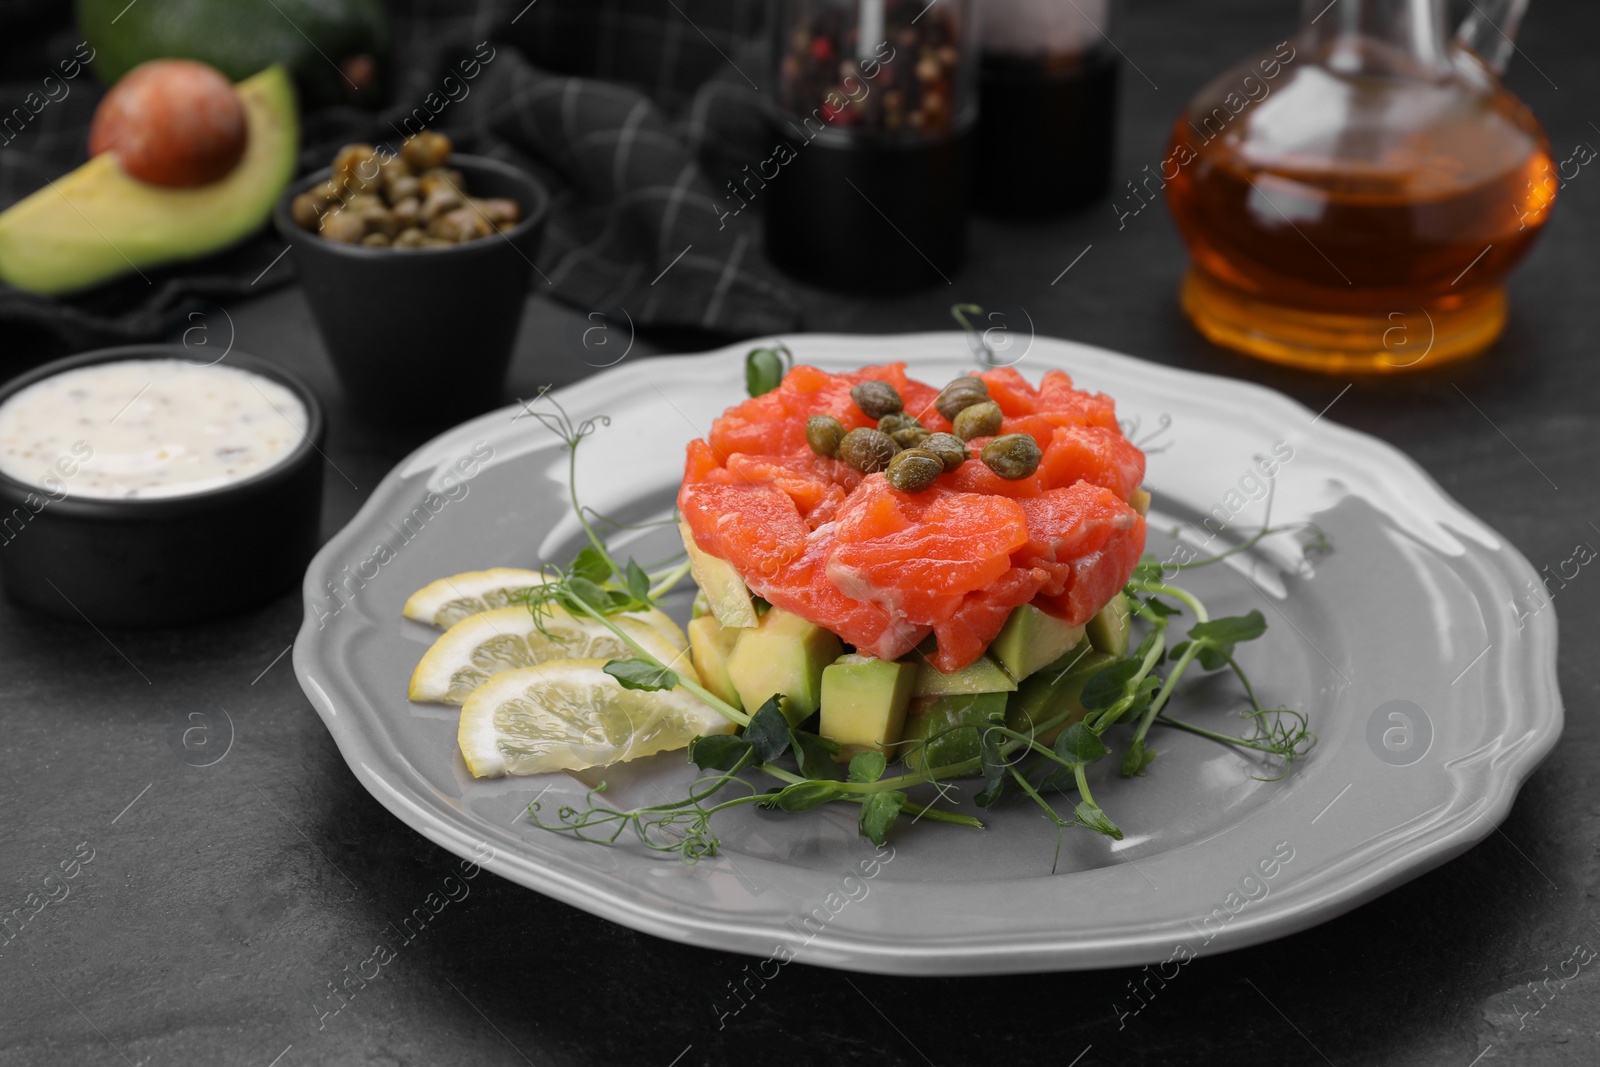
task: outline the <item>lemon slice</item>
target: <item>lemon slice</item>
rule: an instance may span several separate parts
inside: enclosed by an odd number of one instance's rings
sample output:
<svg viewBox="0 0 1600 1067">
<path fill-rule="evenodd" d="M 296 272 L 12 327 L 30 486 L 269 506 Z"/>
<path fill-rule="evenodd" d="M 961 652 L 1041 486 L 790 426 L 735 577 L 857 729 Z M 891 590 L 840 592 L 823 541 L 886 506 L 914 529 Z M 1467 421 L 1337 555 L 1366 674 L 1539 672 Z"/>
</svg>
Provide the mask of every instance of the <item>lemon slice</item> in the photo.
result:
<svg viewBox="0 0 1600 1067">
<path fill-rule="evenodd" d="M 446 629 L 472 615 L 509 606 L 520 606 L 522 593 L 547 583 L 539 571 L 521 568 L 499 567 L 481 571 L 465 572 L 436 580 L 411 595 L 403 607 L 405 617 Z M 628 612 L 625 616 L 647 622 L 680 650 L 688 647 L 687 637 L 671 618 L 656 608 L 643 612 Z"/>
<path fill-rule="evenodd" d="M 546 578 L 539 571 L 522 568 L 497 567 L 484 570 L 464 572 L 435 580 L 412 594 L 402 609 L 405 617 L 447 629 L 470 615 L 520 603 L 520 595 L 529 589 L 546 584 Z"/>
<path fill-rule="evenodd" d="M 555 605 L 547 606 L 536 621 L 533 611 L 520 605 L 473 614 L 454 625 L 436 640 L 413 672 L 408 695 L 411 700 L 460 704 L 479 686 L 498 673 L 557 659 L 596 658 L 603 660 L 635 657 L 637 653 L 599 621 L 585 617 L 578 617 Z M 650 654 L 691 681 L 699 682 L 688 653 L 666 637 L 641 612 L 610 617 L 612 621 Z"/>
<path fill-rule="evenodd" d="M 604 659 L 562 659 L 498 674 L 468 697 L 458 727 L 458 742 L 467 767 L 476 778 L 532 774 L 597 767 L 685 747 L 695 736 L 732 732 L 736 726 L 683 688 L 661 691 L 627 690 L 603 671 Z"/>
</svg>

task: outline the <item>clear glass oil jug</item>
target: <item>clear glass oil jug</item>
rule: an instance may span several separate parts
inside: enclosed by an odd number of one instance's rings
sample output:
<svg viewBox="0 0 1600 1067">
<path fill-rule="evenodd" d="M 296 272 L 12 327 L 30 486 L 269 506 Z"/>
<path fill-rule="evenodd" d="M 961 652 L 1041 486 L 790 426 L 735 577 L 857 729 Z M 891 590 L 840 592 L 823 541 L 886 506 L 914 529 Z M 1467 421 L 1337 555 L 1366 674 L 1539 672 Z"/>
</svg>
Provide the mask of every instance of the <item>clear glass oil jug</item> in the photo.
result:
<svg viewBox="0 0 1600 1067">
<path fill-rule="evenodd" d="M 1332 372 L 1382 372 L 1429 366 L 1478 353 L 1498 338 L 1506 319 L 1505 277 L 1530 248 L 1547 218 L 1557 190 L 1546 135 L 1532 114 L 1498 82 L 1527 0 L 1478 0 L 1452 41 L 1445 33 L 1445 0 L 1305 0 L 1302 26 L 1297 36 L 1228 71 L 1200 92 L 1177 121 L 1161 172 L 1169 205 L 1192 258 L 1180 295 L 1184 310 L 1202 333 L 1219 344 L 1268 360 Z"/>
</svg>

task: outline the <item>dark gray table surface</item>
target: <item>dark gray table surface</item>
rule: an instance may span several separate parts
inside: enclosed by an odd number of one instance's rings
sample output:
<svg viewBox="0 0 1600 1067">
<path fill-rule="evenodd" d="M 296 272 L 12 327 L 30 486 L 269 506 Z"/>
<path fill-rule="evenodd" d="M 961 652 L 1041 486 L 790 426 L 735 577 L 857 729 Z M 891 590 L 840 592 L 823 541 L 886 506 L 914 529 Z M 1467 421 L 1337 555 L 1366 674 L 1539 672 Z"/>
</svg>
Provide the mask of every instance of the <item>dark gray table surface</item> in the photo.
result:
<svg viewBox="0 0 1600 1067">
<path fill-rule="evenodd" d="M 1600 668 L 1591 646 L 1599 619 L 1587 570 L 1556 598 L 1565 639 L 1560 670 L 1568 724 L 1560 746 L 1525 786 L 1508 820 L 1468 854 L 1337 920 L 1270 944 L 1198 962 L 1125 1019 L 1133 970 L 982 979 L 880 978 L 790 966 L 738 1013 L 719 1019 L 748 960 L 639 935 L 486 874 L 340 1011 L 330 989 L 369 954 L 381 930 L 437 886 L 455 860 L 397 821 L 358 785 L 296 683 L 286 654 L 302 616 L 298 594 L 217 625 L 106 634 L 0 607 L 0 914 L 19 908 L 66 859 L 92 853 L 68 891 L 0 944 L 0 1064 L 377 1064 L 1063 1063 L 1414 1063 L 1600 1063 L 1600 962 L 1562 982 L 1563 962 L 1600 943 L 1595 898 L 1600 857 L 1600 730 L 1593 718 Z M 1562 192 L 1552 225 L 1512 283 L 1513 315 L 1504 339 L 1477 363 L 1374 385 L 1282 373 L 1214 350 L 1188 329 L 1173 300 L 1184 257 L 1163 206 L 1146 210 L 1120 230 L 1106 202 L 1060 223 L 974 226 L 971 260 L 950 287 L 887 303 L 802 292 L 810 329 L 875 333 L 945 328 L 953 301 L 1024 306 L 1041 333 L 1099 344 L 1153 361 L 1268 382 L 1334 419 L 1394 442 L 1541 567 L 1568 558 L 1577 542 L 1599 543 L 1595 251 L 1600 177 L 1585 169 Z M 1130 178 L 1161 157 L 1170 117 L 1205 78 L 1245 52 L 1288 35 L 1293 5 L 1259 0 L 1200 5 L 1150 1 L 1127 5 L 1112 35 L 1135 69 L 1124 69 L 1117 175 Z M 291 287 L 229 309 L 239 348 L 283 363 L 309 380 L 331 409 L 328 470 L 324 534 L 337 530 L 415 439 L 365 428 L 348 417 L 300 293 Z M 1533 5 L 1509 81 L 1545 122 L 1561 159 L 1579 142 L 1600 143 L 1599 9 L 1549 2 Z M 589 324 L 580 311 L 530 299 L 508 395 L 583 376 L 572 342 Z M 191 767 L 173 742 L 173 725 L 191 710 L 221 706 L 232 716 L 233 746 L 215 766 Z M 641 338 L 631 359 L 662 349 Z"/>
</svg>

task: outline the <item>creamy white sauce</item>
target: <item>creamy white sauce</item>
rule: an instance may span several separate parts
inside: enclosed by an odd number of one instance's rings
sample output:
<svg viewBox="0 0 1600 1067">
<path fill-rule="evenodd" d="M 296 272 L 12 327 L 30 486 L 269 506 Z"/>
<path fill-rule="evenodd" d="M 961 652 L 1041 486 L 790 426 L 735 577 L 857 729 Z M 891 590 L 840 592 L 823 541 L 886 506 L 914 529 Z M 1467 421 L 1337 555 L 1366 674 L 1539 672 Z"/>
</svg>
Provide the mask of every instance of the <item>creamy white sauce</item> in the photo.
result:
<svg viewBox="0 0 1600 1067">
<path fill-rule="evenodd" d="M 304 438 L 309 418 L 305 407 L 291 391 L 267 377 L 223 365 L 195 365 L 175 358 L 110 362 L 73 369 L 32 384 L 0 404 L 0 472 L 58 498 L 69 495 L 96 498 L 158 498 L 193 494 L 239 481 L 280 464 Z"/>
</svg>

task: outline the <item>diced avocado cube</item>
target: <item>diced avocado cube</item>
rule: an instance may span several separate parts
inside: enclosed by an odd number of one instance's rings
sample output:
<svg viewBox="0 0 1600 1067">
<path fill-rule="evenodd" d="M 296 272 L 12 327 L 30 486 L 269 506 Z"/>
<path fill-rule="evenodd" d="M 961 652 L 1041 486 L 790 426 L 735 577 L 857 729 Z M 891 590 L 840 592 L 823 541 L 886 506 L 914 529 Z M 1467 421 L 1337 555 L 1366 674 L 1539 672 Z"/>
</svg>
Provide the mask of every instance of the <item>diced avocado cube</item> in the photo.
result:
<svg viewBox="0 0 1600 1067">
<path fill-rule="evenodd" d="M 698 547 L 687 522 L 679 522 L 679 530 L 688 555 L 692 576 L 706 597 L 711 612 L 724 627 L 752 628 L 757 625 L 758 617 L 751 595 L 742 578 L 731 564 L 705 552 Z"/>
<path fill-rule="evenodd" d="M 1041 744 L 1051 744 L 1066 727 L 1088 714 L 1079 701 L 1085 685 L 1100 670 L 1116 661 L 1118 657 L 1094 650 L 1086 640 L 1070 652 L 1025 680 L 1009 698 L 1006 715 L 1006 726 L 1018 732 L 1030 735 Z M 1064 713 L 1071 712 L 1070 717 L 1045 729 L 1037 729 L 1041 725 Z"/>
<path fill-rule="evenodd" d="M 1076 646 L 1083 638 L 1085 626 L 1074 625 L 1031 604 L 1025 604 L 1014 609 L 1000 633 L 990 645 L 988 652 L 1018 683 L 1043 667 L 1054 662 Z"/>
<path fill-rule="evenodd" d="M 1117 593 L 1086 625 L 1086 633 L 1096 650 L 1120 657 L 1127 654 L 1131 631 L 1131 608 L 1125 594 Z"/>
<path fill-rule="evenodd" d="M 690 621 L 687 630 L 695 667 L 705 688 L 734 707 L 741 708 L 742 704 L 738 692 L 734 687 L 728 673 L 728 661 L 742 630 L 722 626 L 713 615 L 703 615 Z"/>
<path fill-rule="evenodd" d="M 784 715 L 795 726 L 817 712 L 821 704 L 822 671 L 841 656 L 843 649 L 839 638 L 829 631 L 782 609 L 772 608 L 759 618 L 757 626 L 742 629 L 727 663 L 728 675 L 745 709 L 753 712 L 774 695 L 781 695 Z"/>
<path fill-rule="evenodd" d="M 886 756 L 891 754 L 890 747 L 900 741 L 916 672 L 914 665 L 849 654 L 843 656 L 823 670 L 821 684 L 821 712 L 819 734 L 840 744 L 837 761 L 846 762 L 859 752 L 870 749 Z"/>
<path fill-rule="evenodd" d="M 995 660 L 985 656 L 954 672 L 945 673 L 938 670 L 924 658 L 914 653 L 907 661 L 916 663 L 918 669 L 912 697 L 922 697 L 1014 691 L 1017 687 L 1016 682 Z"/>
<path fill-rule="evenodd" d="M 914 771 L 948 766 L 978 757 L 981 731 L 985 726 L 1003 723 L 1008 694 L 997 692 L 943 696 L 914 701 L 907 720 L 903 742 L 898 748 L 908 769 Z"/>
<path fill-rule="evenodd" d="M 1142 487 L 1135 490 L 1129 501 L 1130 505 L 1142 516 L 1146 516 L 1152 501 L 1152 495 Z"/>
</svg>

